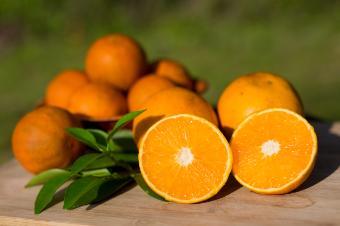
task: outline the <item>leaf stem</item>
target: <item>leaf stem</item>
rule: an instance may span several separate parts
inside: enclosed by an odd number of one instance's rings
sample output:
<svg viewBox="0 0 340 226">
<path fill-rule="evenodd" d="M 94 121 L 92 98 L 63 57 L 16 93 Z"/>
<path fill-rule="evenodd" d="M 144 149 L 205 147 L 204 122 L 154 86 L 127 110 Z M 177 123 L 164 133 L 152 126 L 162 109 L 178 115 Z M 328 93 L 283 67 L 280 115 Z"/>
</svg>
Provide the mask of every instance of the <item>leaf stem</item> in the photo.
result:
<svg viewBox="0 0 340 226">
<path fill-rule="evenodd" d="M 84 177 L 89 176 L 102 177 L 111 175 L 110 171 L 106 168 L 101 168 L 103 169 L 98 169 L 85 171 L 81 172 L 81 176 Z"/>
</svg>

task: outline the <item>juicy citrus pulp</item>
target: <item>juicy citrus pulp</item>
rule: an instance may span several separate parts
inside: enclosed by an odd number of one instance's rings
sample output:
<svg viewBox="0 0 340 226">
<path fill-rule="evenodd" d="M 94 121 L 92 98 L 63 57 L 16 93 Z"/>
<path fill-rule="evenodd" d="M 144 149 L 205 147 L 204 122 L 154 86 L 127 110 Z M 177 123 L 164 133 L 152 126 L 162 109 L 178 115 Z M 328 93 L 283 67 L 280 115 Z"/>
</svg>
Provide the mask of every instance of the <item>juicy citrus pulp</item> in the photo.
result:
<svg viewBox="0 0 340 226">
<path fill-rule="evenodd" d="M 291 191 L 298 187 L 309 175 L 314 165 L 317 151 L 317 139 L 313 127 L 301 116 L 291 111 L 283 109 L 269 109 L 251 115 L 244 121 L 240 125 L 235 131 L 231 140 L 231 147 L 234 159 L 233 170 L 235 177 L 241 184 L 255 192 L 265 194 L 283 194 Z"/>
<path fill-rule="evenodd" d="M 157 193 L 166 199 L 170 201 L 181 203 L 194 203 L 206 200 L 216 194 L 224 185 L 230 173 L 232 165 L 232 154 L 227 141 L 223 135 L 215 125 L 204 119 L 196 116 L 185 114 L 180 114 L 167 117 L 159 121 L 150 128 L 141 142 L 139 153 L 139 163 L 142 174 L 148 185 Z"/>
</svg>

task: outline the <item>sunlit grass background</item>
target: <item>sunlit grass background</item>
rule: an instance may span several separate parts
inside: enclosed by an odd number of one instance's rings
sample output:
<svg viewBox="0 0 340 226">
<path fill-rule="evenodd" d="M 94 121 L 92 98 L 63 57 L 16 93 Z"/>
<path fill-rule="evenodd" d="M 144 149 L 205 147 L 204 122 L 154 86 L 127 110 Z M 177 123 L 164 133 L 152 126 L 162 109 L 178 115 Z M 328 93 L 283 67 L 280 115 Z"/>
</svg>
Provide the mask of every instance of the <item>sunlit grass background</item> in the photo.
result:
<svg viewBox="0 0 340 226">
<path fill-rule="evenodd" d="M 283 75 L 291 81 L 301 95 L 306 111 L 311 115 L 330 121 L 340 119 L 340 1 L 293 0 L 279 1 L 264 0 L 256 1 L 247 0 L 229 1 L 213 0 L 209 1 L 179 0 L 148 1 L 128 0 L 124 1 L 62 0 L 57 1 L 25 0 L 19 1 L 1 0 L 0 5 L 0 109 L 0 163 L 10 157 L 10 136 L 17 120 L 26 112 L 32 109 L 38 101 L 42 99 L 46 85 L 51 78 L 60 71 L 69 68 L 83 68 L 84 56 L 89 45 L 97 38 L 109 33 L 120 32 L 133 36 L 143 45 L 150 60 L 160 57 L 169 57 L 182 61 L 195 76 L 209 80 L 211 86 L 205 97 L 212 103 L 216 103 L 219 95 L 226 84 L 238 75 L 256 71 L 268 71 Z"/>
</svg>

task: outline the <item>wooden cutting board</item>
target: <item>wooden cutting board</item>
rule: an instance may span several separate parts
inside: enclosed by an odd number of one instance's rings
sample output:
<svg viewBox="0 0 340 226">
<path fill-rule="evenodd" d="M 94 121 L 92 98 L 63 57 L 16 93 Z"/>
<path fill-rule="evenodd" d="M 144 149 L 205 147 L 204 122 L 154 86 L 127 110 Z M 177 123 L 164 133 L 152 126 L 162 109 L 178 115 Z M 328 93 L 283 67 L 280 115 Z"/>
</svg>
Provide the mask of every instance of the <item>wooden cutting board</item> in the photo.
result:
<svg viewBox="0 0 340 226">
<path fill-rule="evenodd" d="M 319 138 L 319 154 L 316 166 L 310 178 L 297 190 L 287 195 L 269 196 L 255 194 L 242 187 L 232 178 L 228 182 L 219 194 L 211 200 L 198 204 L 178 204 L 159 201 L 149 197 L 137 187 L 133 187 L 98 205 L 86 206 L 70 211 L 62 210 L 62 203 L 56 204 L 39 215 L 34 215 L 33 210 L 34 199 L 40 187 L 25 189 L 24 186 L 31 176 L 27 173 L 13 160 L 3 165 L 0 169 L 1 184 L 0 189 L 0 225 L 117 225 L 244 225 L 340 225 L 340 172 L 339 168 L 340 162 L 340 122 L 331 124 L 314 123 Z"/>
</svg>

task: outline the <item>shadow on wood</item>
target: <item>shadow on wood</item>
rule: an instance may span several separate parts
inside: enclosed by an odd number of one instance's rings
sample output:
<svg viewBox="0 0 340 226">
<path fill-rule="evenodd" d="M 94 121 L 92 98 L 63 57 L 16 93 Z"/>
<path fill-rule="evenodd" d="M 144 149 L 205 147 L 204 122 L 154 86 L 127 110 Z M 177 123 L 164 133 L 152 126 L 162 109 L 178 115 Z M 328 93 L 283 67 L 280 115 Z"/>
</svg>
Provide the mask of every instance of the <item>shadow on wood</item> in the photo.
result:
<svg viewBox="0 0 340 226">
<path fill-rule="evenodd" d="M 311 122 L 315 129 L 318 139 L 318 154 L 315 167 L 310 176 L 301 187 L 295 191 L 300 191 L 306 189 L 315 185 L 329 176 L 335 172 L 338 168 L 340 164 L 340 123 L 330 124 L 315 122 Z"/>
<path fill-rule="evenodd" d="M 64 200 L 64 196 L 66 188 L 65 187 L 61 189 L 56 192 L 51 203 L 49 203 L 47 207 L 44 209 L 46 210 L 55 205 L 63 201 Z"/>
<path fill-rule="evenodd" d="M 238 183 L 232 174 L 231 173 L 226 184 L 216 195 L 206 201 L 206 202 L 210 202 L 211 201 L 220 199 L 234 192 L 240 188 L 242 187 L 241 184 Z"/>
<path fill-rule="evenodd" d="M 132 180 L 129 184 L 125 186 L 121 189 L 113 194 L 109 197 L 101 201 L 97 202 L 93 204 L 88 205 L 86 208 L 86 210 L 90 210 L 95 208 L 99 205 L 106 202 L 107 201 L 126 192 L 127 192 L 136 186 L 136 183 Z"/>
</svg>

